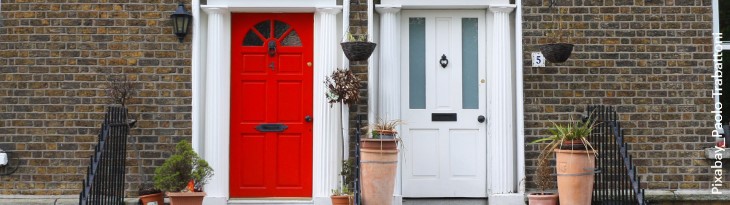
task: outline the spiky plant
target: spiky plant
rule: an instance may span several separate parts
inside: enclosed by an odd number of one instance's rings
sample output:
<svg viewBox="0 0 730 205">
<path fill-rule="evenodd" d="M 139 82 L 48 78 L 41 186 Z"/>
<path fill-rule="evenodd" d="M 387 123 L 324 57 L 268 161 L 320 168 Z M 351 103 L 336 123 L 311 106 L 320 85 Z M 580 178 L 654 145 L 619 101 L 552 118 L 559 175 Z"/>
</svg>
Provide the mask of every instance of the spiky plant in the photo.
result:
<svg viewBox="0 0 730 205">
<path fill-rule="evenodd" d="M 550 122 L 554 125 L 547 130 L 550 134 L 549 136 L 539 139 L 533 141 L 532 143 L 537 143 L 546 142 L 549 144 L 541 151 L 551 151 L 558 148 L 565 142 L 569 141 L 580 140 L 586 147 L 597 155 L 597 153 L 590 143 L 587 138 L 589 137 L 595 126 L 595 122 L 591 114 L 585 122 L 579 121 L 572 121 L 572 116 L 571 119 L 572 122 L 565 124 L 559 124 L 554 122 Z"/>
</svg>

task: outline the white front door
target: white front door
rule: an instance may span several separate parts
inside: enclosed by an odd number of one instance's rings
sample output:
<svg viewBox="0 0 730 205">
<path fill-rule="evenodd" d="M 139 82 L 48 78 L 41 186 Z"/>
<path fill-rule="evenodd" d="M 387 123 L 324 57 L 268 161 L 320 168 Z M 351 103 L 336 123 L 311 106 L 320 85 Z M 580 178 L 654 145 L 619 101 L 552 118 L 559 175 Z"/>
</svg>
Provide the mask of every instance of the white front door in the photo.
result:
<svg viewBox="0 0 730 205">
<path fill-rule="evenodd" d="M 404 156 L 401 160 L 403 169 L 403 197 L 487 197 L 486 182 L 486 122 L 482 119 L 486 116 L 485 11 L 475 10 L 459 11 L 406 11 L 402 12 L 401 31 L 401 61 L 402 117 L 405 123 L 401 129 L 404 146 Z"/>
</svg>

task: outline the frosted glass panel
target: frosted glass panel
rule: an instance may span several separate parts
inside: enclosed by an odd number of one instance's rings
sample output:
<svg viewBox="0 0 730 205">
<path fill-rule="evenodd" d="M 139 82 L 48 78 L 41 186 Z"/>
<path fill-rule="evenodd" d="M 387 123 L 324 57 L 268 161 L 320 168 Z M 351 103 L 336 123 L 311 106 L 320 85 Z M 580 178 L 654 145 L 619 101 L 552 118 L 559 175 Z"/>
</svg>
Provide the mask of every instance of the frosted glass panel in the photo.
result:
<svg viewBox="0 0 730 205">
<path fill-rule="evenodd" d="M 426 22 L 425 18 L 410 18 L 409 21 L 409 109 L 426 109 L 426 86 L 425 51 L 426 51 L 425 44 L 425 26 Z"/>
<path fill-rule="evenodd" d="M 478 41 L 478 18 L 462 18 L 462 60 L 463 64 L 462 69 L 462 103 L 463 109 L 478 109 Z"/>
</svg>

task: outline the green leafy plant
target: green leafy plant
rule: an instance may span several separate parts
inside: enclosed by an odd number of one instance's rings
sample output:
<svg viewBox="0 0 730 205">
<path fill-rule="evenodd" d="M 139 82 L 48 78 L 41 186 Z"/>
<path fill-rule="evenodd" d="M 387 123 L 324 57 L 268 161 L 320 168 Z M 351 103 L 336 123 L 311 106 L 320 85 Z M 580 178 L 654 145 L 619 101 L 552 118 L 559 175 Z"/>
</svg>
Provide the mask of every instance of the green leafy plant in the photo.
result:
<svg viewBox="0 0 730 205">
<path fill-rule="evenodd" d="M 347 32 L 346 37 L 347 42 L 367 42 L 368 35 L 361 35 L 357 36 L 357 37 L 353 35 L 349 32 Z"/>
<path fill-rule="evenodd" d="M 386 133 L 386 132 L 395 134 L 397 133 L 396 129 L 398 125 L 404 124 L 403 121 L 398 119 L 392 120 L 387 121 L 382 119 L 378 119 L 376 123 L 368 126 L 372 129 L 371 134 L 373 138 L 377 138 L 381 133 Z"/>
<path fill-rule="evenodd" d="M 192 148 L 191 144 L 184 140 L 179 142 L 176 146 L 174 154 L 164 162 L 164 164 L 155 170 L 154 183 L 155 188 L 163 191 L 172 192 L 177 192 L 185 190 L 186 187 L 191 180 L 193 183 L 193 189 L 200 192 L 202 188 L 213 175 L 213 170 L 205 160 L 201 158 Z"/>
<path fill-rule="evenodd" d="M 541 191 L 542 194 L 551 187 L 553 179 L 552 175 L 552 170 L 550 167 L 550 157 L 552 156 L 553 150 L 561 148 L 564 143 L 565 142 L 578 140 L 585 145 L 585 149 L 590 150 L 596 154 L 596 151 L 587 139 L 590 135 L 596 123 L 591 114 L 585 121 L 573 121 L 571 116 L 571 122 L 564 124 L 559 124 L 551 121 L 552 126 L 548 128 L 549 135 L 546 137 L 532 141 L 531 143 L 548 143 L 540 151 L 537 161 L 538 162 L 537 166 L 535 183 Z"/>
<path fill-rule="evenodd" d="M 587 139 L 590 135 L 592 131 L 595 126 L 595 121 L 593 120 L 591 115 L 585 122 L 579 121 L 573 121 L 571 117 L 572 122 L 565 124 L 559 124 L 554 122 L 550 122 L 553 124 L 547 131 L 551 134 L 546 137 L 532 141 L 532 143 L 539 143 L 546 142 L 549 144 L 542 151 L 546 150 L 550 151 L 554 149 L 559 148 L 565 142 L 578 140 L 584 144 L 586 148 L 592 151 L 597 154 L 595 150 Z"/>
</svg>

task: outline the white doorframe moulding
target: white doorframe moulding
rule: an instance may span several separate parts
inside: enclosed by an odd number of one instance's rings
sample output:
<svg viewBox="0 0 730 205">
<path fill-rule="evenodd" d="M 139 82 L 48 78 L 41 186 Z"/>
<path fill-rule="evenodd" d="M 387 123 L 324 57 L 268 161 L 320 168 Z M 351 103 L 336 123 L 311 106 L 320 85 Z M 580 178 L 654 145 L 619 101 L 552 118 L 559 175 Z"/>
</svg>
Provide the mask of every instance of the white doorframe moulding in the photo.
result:
<svg viewBox="0 0 730 205">
<path fill-rule="evenodd" d="M 202 138 L 204 150 L 204 157 L 215 171 L 215 175 L 211 179 L 205 187 L 206 193 L 205 204 L 225 204 L 229 195 L 229 151 L 230 97 L 230 31 L 231 24 L 230 17 L 230 12 L 226 6 L 201 6 L 204 11 L 208 14 L 208 32 L 206 60 L 207 64 L 205 69 L 206 75 L 206 84 L 200 89 L 205 90 L 206 97 L 205 99 L 205 108 L 204 135 Z"/>
<path fill-rule="evenodd" d="M 215 175 L 205 187 L 207 195 L 204 201 L 205 205 L 234 204 L 288 203 L 301 204 L 330 204 L 330 190 L 338 185 L 340 158 L 340 115 L 338 106 L 330 107 L 324 96 L 324 86 L 314 86 L 313 167 L 313 191 L 311 199 L 289 201 L 253 199 L 229 199 L 230 138 L 229 127 L 230 122 L 231 28 L 231 13 L 242 12 L 299 12 L 314 13 L 314 82 L 323 82 L 325 77 L 343 62 L 338 44 L 341 38 L 342 26 L 337 23 L 342 23 L 340 13 L 342 9 L 334 0 L 296 1 L 292 0 L 276 1 L 255 1 L 215 0 L 209 1 L 209 5 L 200 5 L 199 0 L 195 0 L 193 11 L 199 13 L 194 19 L 192 82 L 193 86 L 193 146 L 210 164 L 215 171 Z"/>
<path fill-rule="evenodd" d="M 501 5 L 490 5 L 487 15 L 491 22 L 487 22 L 488 48 L 500 48 L 504 50 L 488 49 L 487 66 L 488 97 L 487 108 L 488 129 L 487 133 L 488 153 L 487 165 L 488 169 L 488 189 L 490 202 L 496 202 L 500 204 L 524 204 L 524 192 L 520 192 L 518 185 L 520 178 L 517 174 L 518 162 L 517 153 L 524 150 L 517 147 L 517 127 L 516 114 L 519 107 L 515 106 L 515 93 L 523 91 L 516 90 L 518 82 L 516 76 L 522 73 L 515 73 L 512 51 L 516 50 L 511 43 L 513 27 L 510 18 L 512 12 L 517 5 L 503 4 Z"/>
<path fill-rule="evenodd" d="M 391 57 L 400 52 L 400 47 L 398 31 L 399 13 L 401 9 L 464 9 L 485 8 L 487 12 L 487 48 L 496 48 L 501 50 L 491 49 L 486 51 L 488 92 L 487 113 L 488 124 L 487 133 L 488 144 L 487 166 L 487 185 L 490 204 L 524 204 L 525 191 L 524 186 L 524 135 L 522 95 L 523 90 L 522 65 L 521 60 L 516 58 L 521 56 L 522 49 L 520 41 L 514 39 L 521 39 L 519 24 L 521 18 L 512 11 L 520 8 L 522 4 L 497 4 L 487 1 L 458 0 L 445 6 L 445 1 L 383 0 L 382 4 L 375 6 L 380 15 L 378 51 L 379 50 L 378 65 L 370 64 L 379 68 L 369 68 L 379 73 L 378 79 L 370 79 L 369 84 L 373 84 L 377 88 L 376 99 L 369 102 L 369 107 L 377 107 L 377 116 L 369 118 L 397 119 L 400 115 L 400 109 L 392 104 L 400 104 L 399 93 L 393 91 L 400 85 L 394 84 L 390 86 L 385 78 L 399 76 L 400 63 L 400 59 Z M 400 170 L 397 177 L 395 197 L 400 197 L 401 189 L 401 177 Z M 369 19 L 373 19 L 373 15 L 369 14 Z"/>
</svg>

